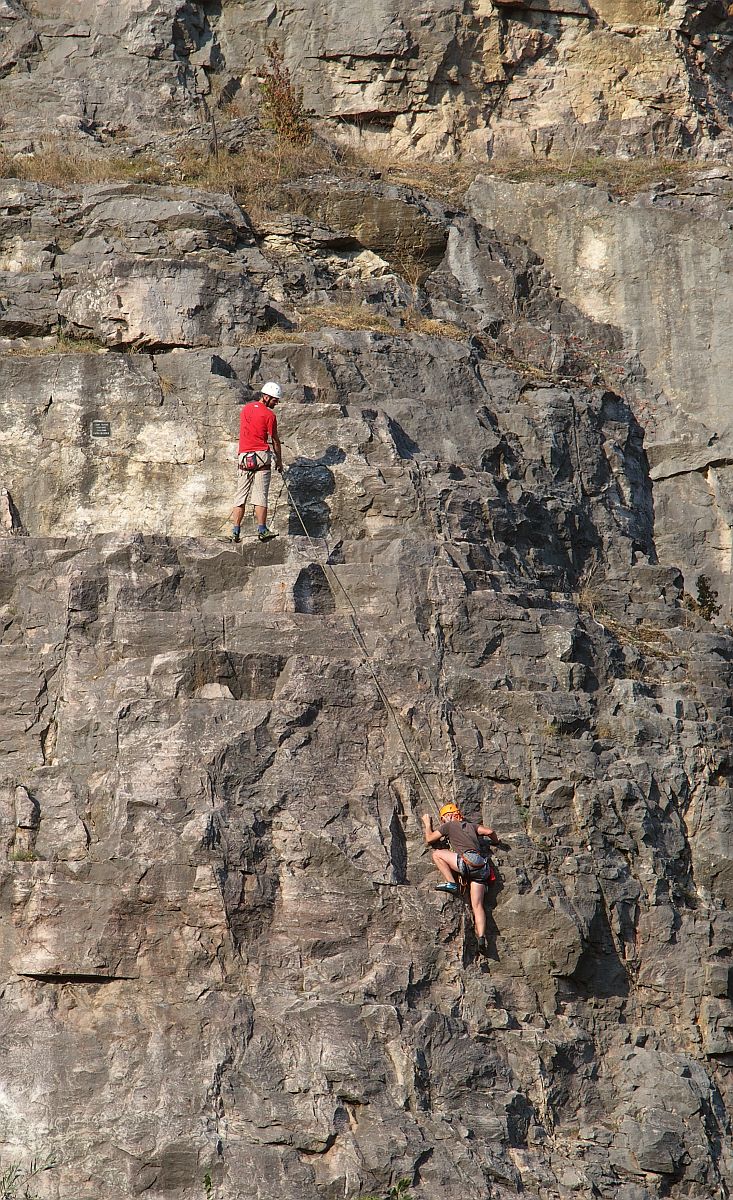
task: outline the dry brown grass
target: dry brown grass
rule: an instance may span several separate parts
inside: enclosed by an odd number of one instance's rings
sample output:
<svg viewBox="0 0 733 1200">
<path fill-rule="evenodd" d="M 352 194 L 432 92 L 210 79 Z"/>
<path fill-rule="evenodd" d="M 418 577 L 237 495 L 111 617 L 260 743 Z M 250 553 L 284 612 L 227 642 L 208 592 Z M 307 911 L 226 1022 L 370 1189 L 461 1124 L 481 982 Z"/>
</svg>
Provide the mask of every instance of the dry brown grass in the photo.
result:
<svg viewBox="0 0 733 1200">
<path fill-rule="evenodd" d="M 401 332 L 415 333 L 438 338 L 446 338 L 458 341 L 465 341 L 469 335 L 466 330 L 451 322 L 428 317 L 421 313 L 416 306 L 411 306 L 399 314 Z"/>
<path fill-rule="evenodd" d="M 96 154 L 81 153 L 62 142 L 53 142 L 41 147 L 32 155 L 12 157 L 0 149 L 0 177 L 6 178 L 10 177 L 64 187 L 70 184 L 124 181 L 159 183 L 171 182 L 170 169 L 150 158 L 124 158 L 120 156 L 107 157 Z"/>
<path fill-rule="evenodd" d="M 573 181 L 603 184 L 620 196 L 628 196 L 662 180 L 684 185 L 700 168 L 688 161 L 648 158 L 632 160 L 579 156 L 564 160 L 513 159 L 481 161 L 465 159 L 444 163 L 407 162 L 383 155 L 338 151 L 319 139 L 300 147 L 282 139 L 272 138 L 266 143 L 251 146 L 244 154 L 207 154 L 194 145 L 178 154 L 175 160 L 165 163 L 146 156 L 129 157 L 84 152 L 59 140 L 46 142 L 32 155 L 15 158 L 0 150 L 0 175 L 62 186 L 99 182 L 128 181 L 156 184 L 179 184 L 231 194 L 247 211 L 255 223 L 278 211 L 297 211 L 297 196 L 288 190 L 289 182 L 328 169 L 346 180 L 380 177 L 382 182 L 410 186 L 452 204 L 459 202 L 470 184 L 481 173 L 512 181 L 554 183 Z"/>
<path fill-rule="evenodd" d="M 438 338 L 465 339 L 467 334 L 457 326 L 449 322 L 435 320 L 410 311 L 393 320 L 368 305 L 346 302 L 327 304 L 310 307 L 299 314 L 297 328 L 289 330 L 277 326 L 262 332 L 256 332 L 241 339 L 240 344 L 248 346 L 260 346 L 288 342 L 301 344 L 309 333 L 316 333 L 328 328 L 354 332 L 368 332 L 389 334 L 394 337 L 415 333 Z"/>
<path fill-rule="evenodd" d="M 264 147 L 254 147 L 245 154 L 220 153 L 218 157 L 203 157 L 194 150 L 183 153 L 179 159 L 179 182 L 206 190 L 225 192 L 233 196 L 242 206 L 256 225 L 270 213 L 294 210 L 293 199 L 285 190 L 290 182 L 318 171 L 337 168 L 337 161 L 332 152 L 322 143 L 314 141 L 305 147 L 279 141 Z"/>
<path fill-rule="evenodd" d="M 388 333 L 394 336 L 415 333 L 433 337 L 465 340 L 467 334 L 454 323 L 428 318 L 412 307 L 397 314 L 391 319 L 366 304 L 345 303 L 315 306 L 305 311 L 300 318 L 300 328 L 304 331 L 315 331 L 326 326 L 351 331 L 367 331 Z"/>
<path fill-rule="evenodd" d="M 304 147 L 276 141 L 268 146 L 254 147 L 245 154 L 207 155 L 193 147 L 181 152 L 173 162 L 162 163 L 147 157 L 126 157 L 79 153 L 78 149 L 61 142 L 51 142 L 41 147 L 32 155 L 12 158 L 0 149 L 0 176 L 45 183 L 62 187 L 74 184 L 127 181 L 156 184 L 181 185 L 230 194 L 244 207 L 255 222 L 266 214 L 293 207 L 286 199 L 283 189 L 292 179 L 335 166 L 337 160 L 324 143 L 314 142 Z"/>
<path fill-rule="evenodd" d="M 304 343 L 307 334 L 320 332 L 323 328 L 332 328 L 349 331 L 383 332 L 395 335 L 397 329 L 387 319 L 366 305 L 344 303 L 339 304 L 315 306 L 298 315 L 298 328 L 290 330 L 274 327 L 262 332 L 256 332 L 241 339 L 240 345 L 257 346 L 276 344 L 285 342 Z"/>
<path fill-rule="evenodd" d="M 455 203 L 478 174 L 487 171 L 489 163 L 480 164 L 471 160 L 454 160 L 449 163 L 430 163 L 394 158 L 382 152 L 347 153 L 346 163 L 350 171 L 359 174 L 377 174 L 383 182 L 413 188 L 449 203 Z"/>
<path fill-rule="evenodd" d="M 303 344 L 305 340 L 305 333 L 298 330 L 287 330 L 280 327 L 273 327 L 267 330 L 254 332 L 239 337 L 237 345 L 244 347 L 257 347 L 286 343 Z"/>
<path fill-rule="evenodd" d="M 627 160 L 598 156 L 580 156 L 576 158 L 545 162 L 514 160 L 501 164 L 490 163 L 490 172 L 503 178 L 520 182 L 542 182 L 550 184 L 568 182 L 590 183 L 607 186 L 614 193 L 623 197 L 635 194 L 661 182 L 683 185 L 689 182 L 700 169 L 699 165 L 688 161 L 649 157 Z"/>
<path fill-rule="evenodd" d="M 669 635 L 662 629 L 647 622 L 641 622 L 633 626 L 620 622 L 605 613 L 595 620 L 600 624 L 622 644 L 640 652 L 648 657 L 665 661 L 682 660 L 685 656 L 681 653 L 675 651 Z"/>
<path fill-rule="evenodd" d="M 596 614 L 604 612 L 603 595 L 603 586 L 605 579 L 602 566 L 598 559 L 594 557 L 588 565 L 579 583 L 579 588 L 575 595 L 576 604 L 580 610 L 588 612 L 591 617 L 595 620 Z"/>
<path fill-rule="evenodd" d="M 0 346 L 0 353 L 4 356 L 8 355 L 27 356 L 45 356 L 63 353 L 73 353 L 94 354 L 107 351 L 109 347 L 94 337 L 73 337 L 66 334 L 60 334 L 56 337 L 50 337 L 46 339 L 27 339 L 21 338 L 9 339 Z"/>
<path fill-rule="evenodd" d="M 600 156 L 581 155 L 548 160 L 525 157 L 519 157 L 481 161 L 465 159 L 444 163 L 429 163 L 397 161 L 383 154 L 365 154 L 358 160 L 363 168 L 378 172 L 385 182 L 413 187 L 451 203 L 459 201 L 476 177 L 484 174 L 515 182 L 539 182 L 549 184 L 569 182 L 582 182 L 608 186 L 612 192 L 623 197 L 630 196 L 660 181 L 681 184 L 689 182 L 700 170 L 700 165 L 683 160 L 648 157 L 629 160 Z"/>
<path fill-rule="evenodd" d="M 642 621 L 632 625 L 613 617 L 607 610 L 609 587 L 609 582 L 604 576 L 600 562 L 596 559 L 591 562 L 574 597 L 580 610 L 588 613 L 592 620 L 620 643 L 650 658 L 668 661 L 685 659 L 684 653 L 675 649 L 673 641 L 666 630 L 649 622 Z"/>
<path fill-rule="evenodd" d="M 368 331 L 395 334 L 395 325 L 384 316 L 365 304 L 343 302 L 339 304 L 331 304 L 311 307 L 304 312 L 300 319 L 300 327 L 305 331 L 316 331 L 324 327 L 329 327 L 349 331 Z"/>
<path fill-rule="evenodd" d="M 471 334 L 453 323 L 426 317 L 407 310 L 392 320 L 365 304 L 345 303 L 316 306 L 307 310 L 297 316 L 298 328 L 288 329 L 278 326 L 246 335 L 239 339 L 238 345 L 256 347 L 285 343 L 303 344 L 308 334 L 318 333 L 327 328 L 356 332 L 386 333 L 396 338 L 413 334 L 464 342 Z M 539 380 L 548 380 L 552 376 L 506 353 L 486 355 L 489 359 L 518 373 Z"/>
<path fill-rule="evenodd" d="M 97 353 L 108 348 L 105 344 L 90 334 L 73 336 L 67 333 L 61 333 L 57 336 L 56 343 L 57 352 Z"/>
</svg>

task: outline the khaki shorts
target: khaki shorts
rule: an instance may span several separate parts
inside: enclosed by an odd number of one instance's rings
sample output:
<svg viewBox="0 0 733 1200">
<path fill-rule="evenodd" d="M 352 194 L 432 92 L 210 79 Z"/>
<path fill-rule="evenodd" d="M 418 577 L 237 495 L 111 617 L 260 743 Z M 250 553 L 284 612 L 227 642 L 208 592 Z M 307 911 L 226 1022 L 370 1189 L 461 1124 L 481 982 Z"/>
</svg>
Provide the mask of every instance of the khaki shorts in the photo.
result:
<svg viewBox="0 0 733 1200">
<path fill-rule="evenodd" d="M 259 461 L 267 462 L 267 468 L 256 471 L 238 470 L 238 485 L 234 500 L 233 508 L 244 507 L 250 502 L 253 506 L 266 507 L 271 479 L 271 470 L 269 465 L 271 460 L 269 452 L 258 452 Z M 244 457 L 241 453 L 238 457 L 239 464 Z"/>
</svg>

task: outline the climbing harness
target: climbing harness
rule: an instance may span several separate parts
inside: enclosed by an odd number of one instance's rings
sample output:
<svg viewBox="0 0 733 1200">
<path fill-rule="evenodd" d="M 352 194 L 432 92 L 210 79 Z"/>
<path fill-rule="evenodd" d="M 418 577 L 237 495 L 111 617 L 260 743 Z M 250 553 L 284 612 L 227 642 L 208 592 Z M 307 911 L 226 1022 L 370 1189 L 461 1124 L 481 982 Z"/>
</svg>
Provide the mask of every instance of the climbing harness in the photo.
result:
<svg viewBox="0 0 733 1200">
<path fill-rule="evenodd" d="M 490 859 L 476 850 L 456 850 L 458 874 L 460 886 L 463 892 L 468 888 L 469 884 L 475 882 L 487 885 L 495 882 L 495 874 Z M 450 817 L 457 817 L 463 821 L 462 815 L 456 804 L 451 801 L 441 806 L 439 813 L 439 820 L 443 822 Z"/>
<path fill-rule="evenodd" d="M 261 461 L 260 456 L 258 452 L 247 452 L 242 455 L 237 468 L 241 471 L 255 472 L 260 470 L 269 469 L 270 466 L 269 453 L 265 456 L 265 461 Z"/>
<path fill-rule="evenodd" d="M 489 885 L 495 881 L 496 876 L 489 858 L 473 851 L 457 852 L 457 865 L 461 880 L 467 884 L 474 882 Z"/>
</svg>

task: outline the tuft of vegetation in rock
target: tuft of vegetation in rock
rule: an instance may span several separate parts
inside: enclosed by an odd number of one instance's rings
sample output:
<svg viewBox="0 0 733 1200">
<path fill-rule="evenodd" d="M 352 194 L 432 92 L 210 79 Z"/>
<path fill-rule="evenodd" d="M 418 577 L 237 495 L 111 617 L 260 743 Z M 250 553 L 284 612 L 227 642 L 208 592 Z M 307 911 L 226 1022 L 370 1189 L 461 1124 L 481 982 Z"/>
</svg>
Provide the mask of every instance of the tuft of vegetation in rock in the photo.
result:
<svg viewBox="0 0 733 1200">
<path fill-rule="evenodd" d="M 686 608 L 698 612 L 706 621 L 711 621 L 721 612 L 721 606 L 717 602 L 719 593 L 711 587 L 709 578 L 702 574 L 697 577 L 696 583 L 697 593 L 696 601 L 692 597 L 686 596 Z"/>
<path fill-rule="evenodd" d="M 313 138 L 311 124 L 303 102 L 303 91 L 294 84 L 289 70 L 285 64 L 283 52 L 276 41 L 266 47 L 267 64 L 263 69 L 260 80 L 260 105 L 263 126 L 274 134 L 278 139 L 295 146 L 303 147 L 309 145 Z"/>
<path fill-rule="evenodd" d="M 411 1183 L 409 1178 L 405 1177 L 399 1180 L 387 1190 L 382 1197 L 374 1195 L 366 1196 L 362 1197 L 361 1200 L 412 1200 L 412 1194 L 410 1190 Z"/>
<path fill-rule="evenodd" d="M 287 186 L 289 182 L 320 170 L 333 170 L 337 164 L 333 152 L 324 142 L 313 140 L 307 147 L 288 142 L 270 142 L 257 147 L 253 146 L 246 154 L 233 154 L 221 152 L 218 157 L 203 157 L 194 145 L 179 154 L 176 182 L 209 191 L 228 193 L 243 207 L 255 225 L 272 213 L 297 210 Z"/>
<path fill-rule="evenodd" d="M 308 306 L 296 316 L 297 325 L 293 328 L 274 326 L 264 331 L 256 331 L 242 338 L 240 345 L 259 346 L 289 342 L 302 343 L 308 333 L 317 333 L 326 328 L 355 332 L 367 332 L 387 334 L 398 337 L 412 334 L 463 341 L 468 337 L 467 332 L 453 323 L 427 317 L 411 306 L 396 315 L 392 319 L 377 311 L 373 305 L 346 301 Z"/>
<path fill-rule="evenodd" d="M 32 1180 L 44 1172 L 52 1169 L 59 1164 L 53 1156 L 42 1161 L 35 1159 L 31 1160 L 29 1167 L 23 1168 L 17 1163 L 12 1163 L 4 1169 L 0 1175 L 0 1200 L 39 1200 L 38 1194 L 30 1188 Z"/>
<path fill-rule="evenodd" d="M 683 605 L 686 610 L 699 616 L 708 621 L 712 621 L 721 612 L 721 606 L 717 603 L 718 597 L 718 591 L 712 588 L 708 575 L 701 574 L 696 581 L 697 598 L 693 597 L 690 593 L 685 592 L 683 598 Z"/>
</svg>

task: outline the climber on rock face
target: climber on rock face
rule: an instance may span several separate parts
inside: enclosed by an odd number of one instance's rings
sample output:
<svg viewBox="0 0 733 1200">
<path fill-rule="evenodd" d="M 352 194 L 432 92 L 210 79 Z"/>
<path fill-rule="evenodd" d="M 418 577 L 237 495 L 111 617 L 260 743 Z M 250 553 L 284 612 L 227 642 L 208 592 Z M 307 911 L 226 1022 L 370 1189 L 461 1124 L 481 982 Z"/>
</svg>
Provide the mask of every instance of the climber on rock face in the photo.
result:
<svg viewBox="0 0 733 1200">
<path fill-rule="evenodd" d="M 238 486 L 230 519 L 233 526 L 229 541 L 239 543 L 241 534 L 241 523 L 248 500 L 253 503 L 259 540 L 264 542 L 276 536 L 267 526 L 267 504 L 271 474 L 271 462 L 274 454 L 276 471 L 282 472 L 282 453 L 274 409 L 281 398 L 282 390 L 276 382 L 269 381 L 263 385 L 259 398 L 243 406 L 241 410 L 238 455 Z"/>
<path fill-rule="evenodd" d="M 451 849 L 435 849 L 431 856 L 444 881 L 435 888 L 457 896 L 460 892 L 459 880 L 467 882 L 470 886 L 470 896 L 479 948 L 482 953 L 486 953 L 488 948 L 486 936 L 486 917 L 484 909 L 485 887 L 495 879 L 490 860 L 482 853 L 479 838 L 484 837 L 499 845 L 499 839 L 493 829 L 466 821 L 455 804 L 450 803 L 442 806 L 439 812 L 440 826 L 433 832 L 431 816 L 427 813 L 422 817 L 425 844 L 432 846 L 446 840 Z"/>
</svg>

